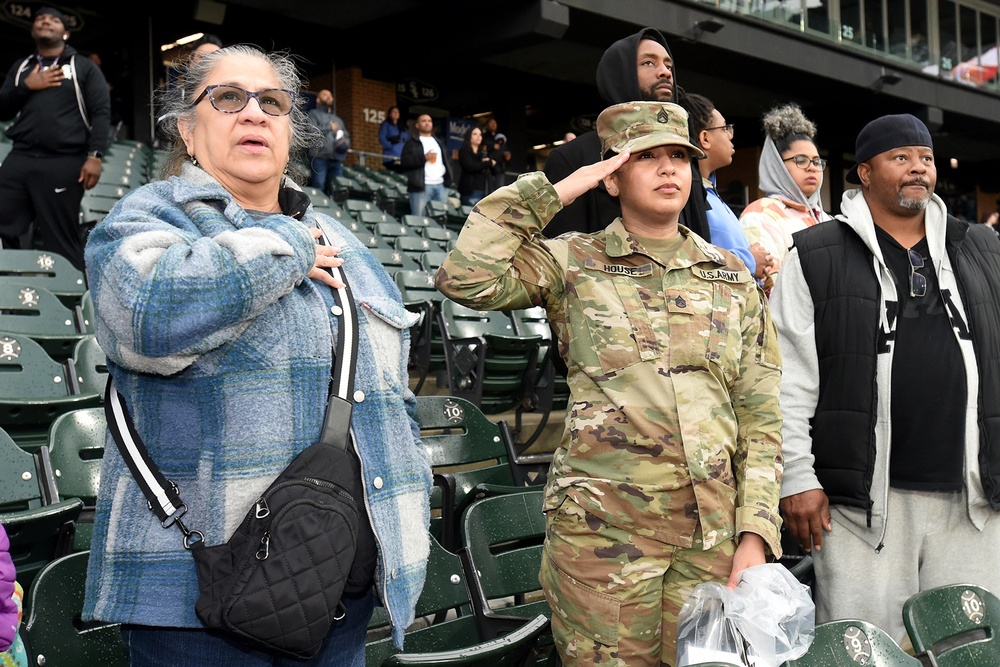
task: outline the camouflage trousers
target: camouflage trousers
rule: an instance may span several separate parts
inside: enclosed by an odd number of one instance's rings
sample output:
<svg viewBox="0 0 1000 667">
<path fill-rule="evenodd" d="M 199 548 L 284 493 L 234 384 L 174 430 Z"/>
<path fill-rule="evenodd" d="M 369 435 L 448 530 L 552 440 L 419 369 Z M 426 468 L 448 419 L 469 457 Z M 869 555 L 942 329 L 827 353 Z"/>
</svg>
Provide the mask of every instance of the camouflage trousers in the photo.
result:
<svg viewBox="0 0 1000 667">
<path fill-rule="evenodd" d="M 695 544 L 689 549 L 668 545 L 607 524 L 568 498 L 557 509 L 550 512 L 539 579 L 552 611 L 552 629 L 556 645 L 564 666 L 599 665 L 603 667 L 675 666 L 677 647 L 677 622 L 680 609 L 697 584 L 709 581 L 726 581 L 730 575 L 736 545 L 732 539 L 713 549 L 702 551 L 700 529 L 695 536 Z"/>
</svg>

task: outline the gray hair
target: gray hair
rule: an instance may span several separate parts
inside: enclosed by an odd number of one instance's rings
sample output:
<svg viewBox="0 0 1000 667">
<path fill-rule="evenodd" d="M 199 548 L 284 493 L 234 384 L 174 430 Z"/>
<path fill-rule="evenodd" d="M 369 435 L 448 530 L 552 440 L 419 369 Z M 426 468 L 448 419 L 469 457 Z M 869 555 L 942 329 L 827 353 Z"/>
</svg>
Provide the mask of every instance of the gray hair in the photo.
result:
<svg viewBox="0 0 1000 667">
<path fill-rule="evenodd" d="M 157 99 L 161 113 L 158 130 L 163 140 L 167 153 L 161 165 L 159 177 L 164 178 L 179 174 L 183 163 L 190 159 L 178 128 L 178 120 L 182 118 L 193 127 L 196 123 L 196 111 L 192 103 L 202 92 L 209 77 L 222 60 L 234 56 L 248 56 L 257 58 L 270 67 L 278 79 L 280 88 L 298 92 L 302 90 L 304 81 L 293 58 L 286 52 L 266 52 L 253 45 L 236 44 L 205 54 L 200 60 L 189 65 L 177 85 L 157 91 Z M 288 166 L 288 175 L 301 184 L 309 176 L 306 170 L 308 150 L 322 143 L 322 136 L 303 110 L 304 99 L 298 95 L 290 115 L 290 140 Z"/>
<path fill-rule="evenodd" d="M 790 144 L 796 141 L 804 140 L 815 143 L 816 125 L 806 117 L 798 105 L 794 103 L 788 103 L 769 110 L 763 117 L 762 122 L 764 130 L 774 143 L 780 155 L 786 152 Z"/>
</svg>

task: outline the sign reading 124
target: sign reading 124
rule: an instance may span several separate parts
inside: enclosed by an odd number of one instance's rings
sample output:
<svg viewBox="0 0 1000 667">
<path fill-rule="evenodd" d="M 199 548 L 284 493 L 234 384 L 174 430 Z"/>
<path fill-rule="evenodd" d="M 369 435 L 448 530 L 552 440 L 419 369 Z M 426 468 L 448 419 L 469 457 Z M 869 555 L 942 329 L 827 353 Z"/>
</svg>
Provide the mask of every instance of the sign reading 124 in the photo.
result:
<svg viewBox="0 0 1000 667">
<path fill-rule="evenodd" d="M 4 2 L 0 11 L 0 20 L 30 28 L 38 11 L 51 3 L 39 1 L 35 2 L 27 1 L 25 2 Z M 83 29 L 83 22 L 81 17 L 71 10 L 61 9 L 65 19 L 65 27 L 69 30 L 75 32 Z"/>
</svg>

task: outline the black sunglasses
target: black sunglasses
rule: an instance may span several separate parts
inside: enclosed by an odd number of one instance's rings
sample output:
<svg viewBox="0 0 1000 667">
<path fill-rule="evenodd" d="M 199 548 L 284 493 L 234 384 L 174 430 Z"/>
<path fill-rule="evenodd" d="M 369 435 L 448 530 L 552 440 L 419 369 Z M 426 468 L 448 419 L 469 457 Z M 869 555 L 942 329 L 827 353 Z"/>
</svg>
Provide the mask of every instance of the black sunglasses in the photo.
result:
<svg viewBox="0 0 1000 667">
<path fill-rule="evenodd" d="M 924 261 L 920 254 L 909 248 L 907 252 L 911 268 L 910 277 L 910 296 L 918 298 L 925 296 L 927 289 L 927 280 L 925 276 L 917 271 L 924 267 Z"/>
</svg>

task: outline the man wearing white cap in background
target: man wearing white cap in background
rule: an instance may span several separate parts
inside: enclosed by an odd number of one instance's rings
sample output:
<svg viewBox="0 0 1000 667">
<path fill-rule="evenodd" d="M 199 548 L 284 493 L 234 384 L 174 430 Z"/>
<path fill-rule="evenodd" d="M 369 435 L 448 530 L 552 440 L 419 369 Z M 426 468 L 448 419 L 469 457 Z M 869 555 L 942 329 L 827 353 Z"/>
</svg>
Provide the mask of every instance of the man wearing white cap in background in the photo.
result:
<svg viewBox="0 0 1000 667">
<path fill-rule="evenodd" d="M 781 389 L 783 452 L 785 458 L 781 510 L 786 527 L 815 558 L 816 623 L 850 617 L 872 621 L 903 643 L 902 605 L 914 593 L 950 583 L 973 583 L 1000 592 L 1000 350 L 1000 239 L 986 227 L 962 222 L 949 215 L 942 200 L 934 194 L 936 172 L 931 135 L 924 124 L 911 114 L 881 116 L 867 125 L 856 138 L 856 163 L 847 179 L 861 187 L 844 193 L 841 216 L 797 233 L 770 299 L 785 365 Z"/>
</svg>

